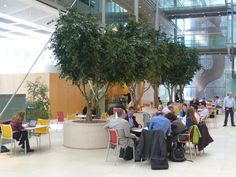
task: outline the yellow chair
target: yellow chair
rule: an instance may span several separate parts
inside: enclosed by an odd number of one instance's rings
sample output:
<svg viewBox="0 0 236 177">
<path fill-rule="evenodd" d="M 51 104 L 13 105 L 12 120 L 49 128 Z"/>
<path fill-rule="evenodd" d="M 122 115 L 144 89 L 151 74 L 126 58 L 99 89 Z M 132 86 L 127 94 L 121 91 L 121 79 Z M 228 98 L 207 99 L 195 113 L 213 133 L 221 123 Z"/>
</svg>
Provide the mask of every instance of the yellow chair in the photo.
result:
<svg viewBox="0 0 236 177">
<path fill-rule="evenodd" d="M 67 120 L 76 120 L 76 115 L 75 114 L 71 114 L 67 116 Z"/>
<path fill-rule="evenodd" d="M 51 138 L 49 128 L 50 120 L 48 119 L 37 119 L 37 125 L 46 125 L 47 127 L 42 128 L 38 128 L 34 130 L 34 134 L 33 135 L 37 137 L 37 144 L 38 148 L 40 147 L 41 143 L 41 135 L 43 135 L 47 134 L 49 138 L 49 147 L 51 147 Z"/>
<path fill-rule="evenodd" d="M 12 151 L 12 147 L 14 143 L 14 155 L 16 152 L 16 141 L 13 137 L 13 133 L 12 128 L 10 125 L 3 125 L 2 123 L 1 127 L 1 131 L 2 131 L 1 135 L 0 144 L 0 149 L 2 145 L 2 141 L 3 139 L 10 140 L 11 142 L 11 153 Z"/>
<path fill-rule="evenodd" d="M 106 119 L 107 117 L 107 113 L 105 112 L 104 111 L 101 115 L 101 119 Z"/>
</svg>

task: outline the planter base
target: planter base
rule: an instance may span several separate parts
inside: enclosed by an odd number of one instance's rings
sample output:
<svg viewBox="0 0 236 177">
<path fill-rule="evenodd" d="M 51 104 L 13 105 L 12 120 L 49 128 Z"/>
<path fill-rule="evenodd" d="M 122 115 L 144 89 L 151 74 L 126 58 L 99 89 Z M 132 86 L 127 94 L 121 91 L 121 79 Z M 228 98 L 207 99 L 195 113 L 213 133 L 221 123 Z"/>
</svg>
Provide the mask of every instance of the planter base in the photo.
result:
<svg viewBox="0 0 236 177">
<path fill-rule="evenodd" d="M 95 123 L 88 123 L 79 121 L 65 121 L 64 124 L 63 140 L 63 144 L 64 146 L 69 148 L 84 149 L 97 149 L 106 148 L 107 146 L 108 139 L 108 135 L 105 129 L 103 128 L 106 123 L 106 121 L 101 120 Z"/>
</svg>

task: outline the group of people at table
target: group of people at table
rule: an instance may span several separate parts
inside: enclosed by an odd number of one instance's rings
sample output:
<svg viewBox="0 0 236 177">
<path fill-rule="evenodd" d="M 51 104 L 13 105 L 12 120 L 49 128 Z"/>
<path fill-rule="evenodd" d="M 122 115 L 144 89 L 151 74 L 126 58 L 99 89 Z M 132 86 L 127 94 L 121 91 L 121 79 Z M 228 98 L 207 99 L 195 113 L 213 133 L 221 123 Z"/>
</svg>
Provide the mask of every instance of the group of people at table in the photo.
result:
<svg viewBox="0 0 236 177">
<path fill-rule="evenodd" d="M 201 122 L 205 122 L 209 115 L 209 112 L 206 106 L 206 102 L 199 102 L 199 105 L 192 104 L 191 106 L 186 105 L 188 104 L 183 103 L 178 115 L 175 114 L 175 110 L 173 104 L 169 101 L 164 109 L 162 105 L 158 105 L 157 112 L 150 117 L 150 122 L 143 128 L 150 131 L 160 130 L 165 134 L 167 152 L 170 153 L 171 149 L 170 141 L 169 140 L 171 136 L 183 133 L 189 130 L 191 126 L 197 125 Z M 119 143 L 123 149 L 127 148 L 128 146 L 132 148 L 135 143 L 135 147 L 139 143 L 140 135 L 131 130 L 136 128 L 140 128 L 142 126 L 136 121 L 136 117 L 134 116 L 135 110 L 132 106 L 128 110 L 128 112 L 120 108 L 117 112 L 117 118 L 110 121 L 103 127 L 106 129 L 116 129 L 119 137 Z"/>
</svg>

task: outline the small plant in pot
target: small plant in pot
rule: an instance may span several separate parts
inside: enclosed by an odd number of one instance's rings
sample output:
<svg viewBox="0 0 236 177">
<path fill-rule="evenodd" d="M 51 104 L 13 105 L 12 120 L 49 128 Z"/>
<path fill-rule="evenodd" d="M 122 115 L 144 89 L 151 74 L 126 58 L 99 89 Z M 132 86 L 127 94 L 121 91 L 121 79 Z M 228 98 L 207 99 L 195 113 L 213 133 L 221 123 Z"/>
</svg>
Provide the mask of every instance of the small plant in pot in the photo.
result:
<svg viewBox="0 0 236 177">
<path fill-rule="evenodd" d="M 27 101 L 26 118 L 27 120 L 31 119 L 44 118 L 46 119 L 49 118 L 50 112 L 50 101 L 48 95 L 48 88 L 46 84 L 42 82 L 40 77 L 39 77 L 34 81 L 28 81 L 26 86 L 28 94 L 27 95 Z"/>
</svg>

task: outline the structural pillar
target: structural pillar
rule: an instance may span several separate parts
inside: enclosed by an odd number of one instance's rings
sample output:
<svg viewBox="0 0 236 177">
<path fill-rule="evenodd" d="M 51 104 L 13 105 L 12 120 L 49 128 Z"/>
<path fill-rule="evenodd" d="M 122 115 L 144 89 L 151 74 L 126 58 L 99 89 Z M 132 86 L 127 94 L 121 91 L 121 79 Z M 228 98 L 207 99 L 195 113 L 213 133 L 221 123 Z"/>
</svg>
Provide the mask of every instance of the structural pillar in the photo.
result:
<svg viewBox="0 0 236 177">
<path fill-rule="evenodd" d="M 101 8 L 102 18 L 102 26 L 105 27 L 106 23 L 106 0 L 102 0 Z"/>
<path fill-rule="evenodd" d="M 134 13 L 136 22 L 140 21 L 139 20 L 139 0 L 134 0 Z"/>
<path fill-rule="evenodd" d="M 159 28 L 159 11 L 158 0 L 156 0 L 156 5 L 155 18 L 155 29 L 158 30 Z"/>
</svg>

